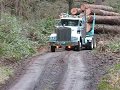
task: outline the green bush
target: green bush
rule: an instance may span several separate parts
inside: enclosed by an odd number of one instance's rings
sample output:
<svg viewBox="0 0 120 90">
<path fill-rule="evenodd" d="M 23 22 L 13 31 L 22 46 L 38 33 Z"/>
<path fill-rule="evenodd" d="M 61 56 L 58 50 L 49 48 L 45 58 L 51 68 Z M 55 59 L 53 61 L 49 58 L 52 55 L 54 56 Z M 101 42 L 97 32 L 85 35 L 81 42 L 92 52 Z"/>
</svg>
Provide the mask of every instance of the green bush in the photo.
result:
<svg viewBox="0 0 120 90">
<path fill-rule="evenodd" d="M 21 58 L 32 54 L 35 53 L 35 48 L 33 44 L 35 43 L 31 41 L 26 38 L 22 33 L 22 27 L 21 22 L 18 21 L 17 18 L 8 14 L 4 14 L 2 13 L 0 21 L 0 48 L 1 46 L 0 51 L 0 56 L 4 58 L 9 58 L 7 59 L 11 58 L 16 60 L 17 58 L 17 60 L 21 59 Z"/>
<path fill-rule="evenodd" d="M 50 18 L 47 18 L 33 21 L 29 20 L 31 21 L 25 21 L 23 22 L 22 20 L 18 19 L 14 16 L 12 16 L 8 14 L 3 14 L 2 12 L 2 16 L 0 22 L 0 56 L 4 58 L 11 59 L 11 58 L 17 60 L 22 59 L 20 58 L 26 57 L 35 53 L 36 52 L 36 48 L 39 48 L 39 46 L 44 45 L 47 43 L 48 39 L 48 35 L 53 32 L 54 28 L 54 19 Z"/>
<path fill-rule="evenodd" d="M 26 37 L 30 40 L 36 42 L 40 45 L 45 45 L 46 44 L 48 40 L 48 36 L 53 32 L 54 28 L 54 19 L 48 18 L 44 18 L 46 19 L 42 19 L 35 21 L 30 22 L 32 21 L 26 21 L 28 22 L 24 23 L 23 28 L 24 28 L 24 32 L 26 32 Z"/>
</svg>

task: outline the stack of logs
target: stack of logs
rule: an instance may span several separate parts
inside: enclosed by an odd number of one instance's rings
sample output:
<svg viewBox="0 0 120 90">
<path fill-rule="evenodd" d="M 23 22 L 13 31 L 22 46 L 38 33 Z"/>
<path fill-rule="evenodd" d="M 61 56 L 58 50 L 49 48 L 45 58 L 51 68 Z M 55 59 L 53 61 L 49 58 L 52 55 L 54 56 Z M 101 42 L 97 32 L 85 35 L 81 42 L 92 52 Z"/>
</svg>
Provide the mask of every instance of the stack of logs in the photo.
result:
<svg viewBox="0 0 120 90">
<path fill-rule="evenodd" d="M 103 5 L 86 4 L 85 4 L 82 4 L 80 8 L 75 8 L 71 9 L 71 14 L 76 15 L 80 15 L 78 14 L 83 13 L 83 15 L 87 15 L 85 16 L 90 18 L 87 18 L 87 31 L 90 31 L 92 26 L 91 26 L 93 19 L 94 12 L 96 16 L 95 24 L 96 22 L 95 27 L 95 32 L 98 33 L 111 33 L 109 32 L 116 33 L 114 34 L 120 33 L 120 14 L 115 11 L 112 7 Z"/>
</svg>

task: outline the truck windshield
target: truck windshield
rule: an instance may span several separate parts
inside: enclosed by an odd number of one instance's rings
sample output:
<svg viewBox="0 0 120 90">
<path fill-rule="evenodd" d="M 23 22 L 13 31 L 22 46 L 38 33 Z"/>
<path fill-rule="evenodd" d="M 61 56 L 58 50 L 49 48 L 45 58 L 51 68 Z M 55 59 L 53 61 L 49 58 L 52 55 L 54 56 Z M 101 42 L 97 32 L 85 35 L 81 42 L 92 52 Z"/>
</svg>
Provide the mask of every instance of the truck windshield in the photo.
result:
<svg viewBox="0 0 120 90">
<path fill-rule="evenodd" d="M 78 26 L 79 20 L 74 20 L 62 19 L 61 22 L 62 25 L 67 26 Z"/>
</svg>

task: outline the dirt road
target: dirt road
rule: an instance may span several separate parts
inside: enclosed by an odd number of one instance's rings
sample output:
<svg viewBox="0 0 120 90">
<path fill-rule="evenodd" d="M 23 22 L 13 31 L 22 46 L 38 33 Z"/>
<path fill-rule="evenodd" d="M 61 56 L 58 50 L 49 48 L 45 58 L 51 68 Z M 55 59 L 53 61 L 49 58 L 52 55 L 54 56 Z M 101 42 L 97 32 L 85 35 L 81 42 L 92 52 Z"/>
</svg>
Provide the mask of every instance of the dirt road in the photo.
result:
<svg viewBox="0 0 120 90">
<path fill-rule="evenodd" d="M 65 51 L 63 52 L 47 53 L 43 55 L 39 56 L 33 60 L 27 69 L 25 74 L 21 76 L 21 78 L 11 87 L 7 90 L 96 90 L 96 88 L 94 84 L 94 78 L 92 74 L 90 72 L 90 68 L 86 62 L 90 55 L 86 52 L 90 52 L 88 51 L 82 51 L 78 52 L 70 51 Z"/>
</svg>

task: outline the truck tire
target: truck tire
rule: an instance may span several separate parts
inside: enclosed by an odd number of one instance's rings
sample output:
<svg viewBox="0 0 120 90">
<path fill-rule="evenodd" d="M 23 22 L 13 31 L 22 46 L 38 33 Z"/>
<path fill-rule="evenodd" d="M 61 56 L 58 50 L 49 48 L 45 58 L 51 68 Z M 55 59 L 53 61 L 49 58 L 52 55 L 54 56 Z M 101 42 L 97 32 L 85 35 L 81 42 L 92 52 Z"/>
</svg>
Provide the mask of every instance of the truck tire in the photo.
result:
<svg viewBox="0 0 120 90">
<path fill-rule="evenodd" d="M 93 39 L 93 44 L 94 44 L 93 46 L 94 50 L 97 46 L 96 42 L 96 38 Z"/>
<path fill-rule="evenodd" d="M 86 46 L 87 50 L 91 50 L 95 47 L 94 46 L 93 38 L 91 42 L 87 42 L 87 48 Z"/>
<path fill-rule="evenodd" d="M 57 48 L 55 46 L 51 46 L 51 52 L 55 52 L 55 48 Z"/>
<path fill-rule="evenodd" d="M 74 51 L 80 51 L 80 47 L 81 46 L 78 45 L 74 46 Z"/>
</svg>

